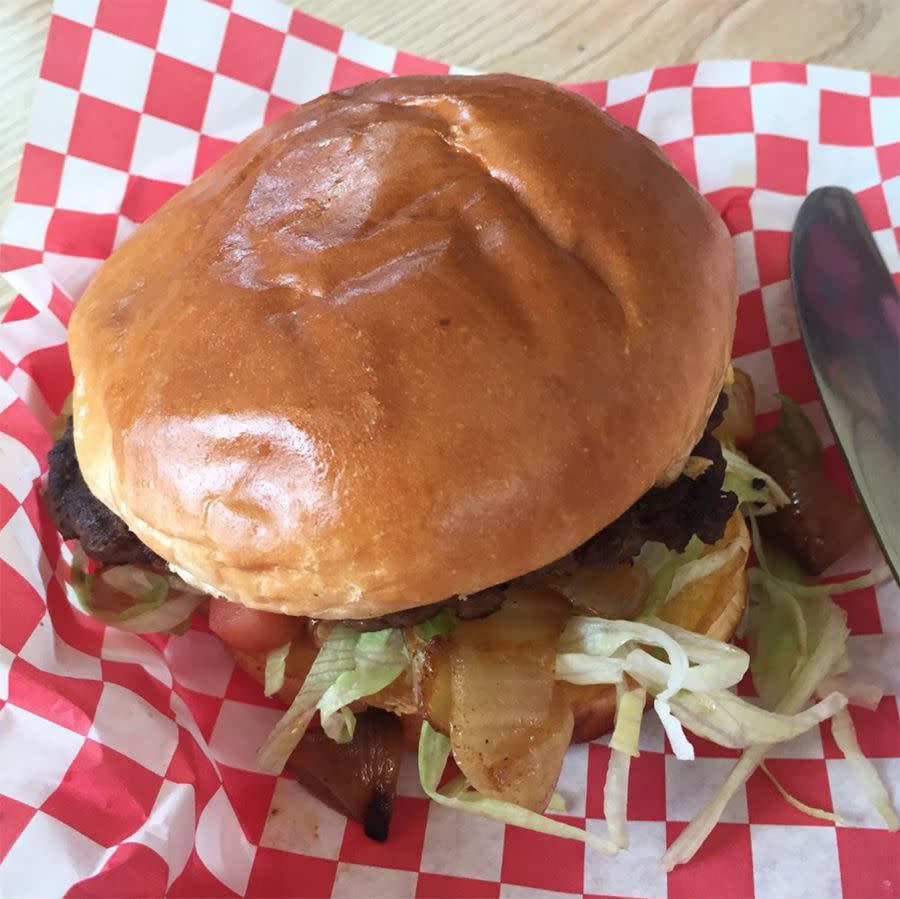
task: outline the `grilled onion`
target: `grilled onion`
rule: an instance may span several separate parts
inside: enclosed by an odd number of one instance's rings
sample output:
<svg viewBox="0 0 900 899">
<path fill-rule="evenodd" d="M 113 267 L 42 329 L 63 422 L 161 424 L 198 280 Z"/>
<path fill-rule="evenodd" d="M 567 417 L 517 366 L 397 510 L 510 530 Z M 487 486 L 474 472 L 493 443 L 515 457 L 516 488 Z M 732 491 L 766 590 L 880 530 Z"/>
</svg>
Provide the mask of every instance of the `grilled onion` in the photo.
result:
<svg viewBox="0 0 900 899">
<path fill-rule="evenodd" d="M 450 694 L 449 730 L 453 754 L 466 779 L 482 795 L 507 801 L 535 811 L 543 811 L 551 798 L 573 730 L 573 715 L 563 689 L 555 683 L 554 668 L 558 641 L 569 614 L 569 604 L 562 596 L 550 590 L 510 591 L 503 608 L 486 620 L 460 623 L 449 640 Z"/>
<path fill-rule="evenodd" d="M 414 678 L 420 693 L 419 701 L 422 712 L 434 729 L 446 736 L 450 734 L 451 694 L 450 642 L 447 637 L 438 637 L 418 647 L 412 656 L 415 673 Z"/>
<path fill-rule="evenodd" d="M 819 575 L 854 547 L 868 532 L 869 526 L 862 508 L 839 489 L 809 455 L 787 440 L 782 432 L 776 429 L 756 436 L 746 449 L 752 463 L 767 472 L 778 482 L 790 498 L 790 503 L 760 521 L 764 535 L 789 551 L 810 575 Z"/>
<path fill-rule="evenodd" d="M 611 619 L 631 619 L 637 616 L 644 606 L 649 590 L 650 579 L 645 567 L 625 564 L 611 569 L 587 565 L 579 566 L 570 576 L 552 581 L 552 586 L 567 597 L 574 606 L 601 617 Z"/>
<path fill-rule="evenodd" d="M 404 745 L 404 732 L 399 718 L 378 709 L 370 709 L 358 717 L 353 740 L 343 744 L 334 743 L 322 730 L 308 730 L 288 760 L 287 767 L 299 782 L 325 803 L 348 817 L 361 822 L 368 837 L 383 842 L 387 837 Z"/>
</svg>

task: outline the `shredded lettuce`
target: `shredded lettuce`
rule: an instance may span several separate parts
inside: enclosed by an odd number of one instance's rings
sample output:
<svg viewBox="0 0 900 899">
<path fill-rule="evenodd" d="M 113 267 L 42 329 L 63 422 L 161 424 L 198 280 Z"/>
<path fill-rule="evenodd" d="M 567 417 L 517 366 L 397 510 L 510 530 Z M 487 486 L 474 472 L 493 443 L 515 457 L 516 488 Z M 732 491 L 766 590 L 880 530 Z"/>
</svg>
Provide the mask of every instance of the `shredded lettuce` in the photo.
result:
<svg viewBox="0 0 900 899">
<path fill-rule="evenodd" d="M 639 687 L 634 689 L 617 688 L 617 700 L 615 724 L 609 747 L 614 751 L 636 758 L 640 754 L 638 749 L 640 731 L 646 700 L 646 692 L 644 688 Z"/>
<path fill-rule="evenodd" d="M 634 639 L 634 631 L 628 627 L 632 622 L 616 621 L 588 616 L 574 616 L 569 619 L 558 644 L 558 654 L 577 653 L 600 657 L 611 657 L 622 647 Z"/>
<path fill-rule="evenodd" d="M 286 660 L 292 644 L 288 643 L 269 652 L 266 659 L 264 695 L 269 696 L 276 694 L 284 686 Z"/>
<path fill-rule="evenodd" d="M 165 575 L 130 565 L 107 567 L 91 578 L 98 578 L 116 590 L 137 600 L 137 604 L 119 613 L 117 617 L 121 621 L 126 621 L 140 616 L 158 608 L 166 601 L 170 583 Z"/>
<path fill-rule="evenodd" d="M 767 503 L 766 497 L 762 490 L 754 488 L 749 480 L 726 470 L 721 491 L 734 493 L 738 498 L 738 506 L 753 505 L 761 507 Z"/>
<path fill-rule="evenodd" d="M 753 465 L 741 453 L 723 446 L 722 452 L 726 462 L 726 472 L 722 490 L 736 493 L 741 505 L 748 504 L 762 507 L 755 514 L 764 514 L 790 503 L 790 499 L 785 492 L 770 475 Z"/>
<path fill-rule="evenodd" d="M 889 831 L 897 831 L 900 824 L 888 792 L 872 761 L 863 754 L 858 743 L 853 722 L 847 710 L 843 709 L 832 718 L 831 727 L 833 736 L 838 747 L 850 763 L 855 775 L 868 799 L 884 820 Z"/>
<path fill-rule="evenodd" d="M 881 687 L 870 683 L 848 679 L 840 674 L 835 673 L 832 677 L 826 678 L 820 685 L 817 691 L 820 695 L 826 695 L 831 692 L 839 692 L 846 696 L 850 705 L 860 706 L 870 710 L 875 710 L 880 703 L 884 693 Z"/>
<path fill-rule="evenodd" d="M 631 758 L 640 755 L 638 747 L 641 723 L 646 699 L 646 690 L 642 688 L 628 689 L 619 684 L 617 691 L 616 721 L 610 744 L 610 757 L 607 769 L 604 791 L 604 813 L 610 838 L 614 844 L 624 849 L 628 847 L 627 812 L 628 788 Z"/>
<path fill-rule="evenodd" d="M 761 538 L 758 520 L 758 515 L 752 510 L 747 516 L 746 520 L 750 522 L 751 542 L 756 554 L 759 567 L 766 572 L 770 571 L 767 561 L 766 554 Z"/>
<path fill-rule="evenodd" d="M 87 573 L 85 556 L 79 545 L 74 553 L 71 569 L 71 581 L 74 593 L 82 611 L 104 624 L 134 633 L 182 632 L 188 626 L 193 612 L 206 601 L 207 596 L 186 584 L 174 574 L 157 572 L 131 565 L 112 566 L 93 574 Z M 121 612 L 96 607 L 91 596 L 98 580 L 135 600 L 134 604 Z M 170 597 L 170 589 L 177 591 L 178 596 Z"/>
<path fill-rule="evenodd" d="M 738 684 L 748 669 L 749 657 L 745 651 L 731 644 L 715 640 L 658 619 L 652 619 L 648 623 L 677 642 L 693 665 L 688 669 L 680 689 L 697 692 L 728 688 Z M 626 671 L 638 678 L 642 676 L 661 683 L 660 677 L 667 673 L 665 664 L 647 653 L 639 650 L 629 656 L 631 663 L 626 662 Z"/>
<path fill-rule="evenodd" d="M 583 616 L 572 616 L 560 640 L 560 653 L 557 658 L 557 678 L 581 684 L 619 682 L 624 673 L 655 694 L 654 707 L 678 758 L 693 759 L 693 748 L 683 731 L 679 713 L 673 713 L 672 698 L 684 691 L 685 695 L 722 690 L 739 682 L 748 668 L 749 656 L 741 649 L 703 636 L 658 619 L 643 622 L 613 621 Z M 666 654 L 668 662 L 648 652 L 646 646 L 659 648 Z M 682 704 L 687 715 L 692 707 Z"/>
<path fill-rule="evenodd" d="M 419 638 L 425 641 L 429 641 L 438 636 L 447 636 L 451 634 L 455 628 L 457 619 L 455 615 L 446 607 L 439 611 L 436 615 L 429 619 L 414 627 L 414 631 Z"/>
<path fill-rule="evenodd" d="M 729 545 L 695 559 L 682 564 L 676 571 L 663 605 L 679 594 L 684 589 L 694 583 L 705 579 L 723 567 L 741 551 L 741 542 L 734 539 Z"/>
<path fill-rule="evenodd" d="M 627 803 L 631 756 L 625 753 L 612 751 L 608 762 L 604 790 L 604 813 L 610 839 L 618 848 L 627 849 L 629 844 L 627 821 Z"/>
<path fill-rule="evenodd" d="M 603 656 L 609 655 L 630 643 L 660 647 L 669 657 L 664 688 L 657 696 L 665 702 L 682 688 L 689 666 L 688 656 L 679 643 L 663 629 L 643 622 L 603 619 L 584 616 L 573 616 L 569 620 L 560 641 L 560 647 L 572 651 Z M 630 659 L 641 653 L 648 655 L 644 650 L 632 649 L 627 655 L 625 670 L 630 672 Z"/>
<path fill-rule="evenodd" d="M 761 566 L 748 572 L 751 589 L 751 603 L 747 615 L 748 632 L 753 651 L 751 672 L 756 690 L 767 706 L 772 707 L 786 690 L 809 653 L 809 647 L 816 639 L 816 630 L 821 628 L 823 620 L 832 604 L 829 597 L 880 583 L 890 576 L 886 565 L 864 575 L 836 583 L 812 585 L 799 583 L 772 574 L 759 542 L 758 530 L 754 530 L 754 537 Z M 843 651 L 830 674 L 837 675 L 850 666 Z"/>
<path fill-rule="evenodd" d="M 790 578 L 790 571 L 775 573 L 762 549 L 758 529 L 754 527 L 754 541 L 761 567 L 750 572 L 753 606 L 748 617 L 754 649 L 751 671 L 757 691 L 764 700 L 779 709 L 788 704 L 791 694 L 809 689 L 821 696 L 832 690 L 831 695 L 871 707 L 881 699 L 880 688 L 839 677 L 850 668 L 846 647 L 845 615 L 831 600 L 832 596 L 879 584 L 891 577 L 887 566 L 882 566 L 864 575 L 830 584 L 804 584 Z M 898 828 L 898 818 L 886 789 L 872 762 L 863 755 L 857 741 L 852 720 L 846 708 L 842 707 L 832 715 L 831 727 L 836 743 L 850 763 L 866 795 L 892 831 Z M 798 424 L 802 412 L 783 400 L 782 423 L 794 428 L 795 436 L 815 449 L 807 429 Z M 832 656 L 827 667 L 821 662 L 813 669 L 813 662 L 824 643 Z"/>
<path fill-rule="evenodd" d="M 323 729 L 330 738 L 340 743 L 350 742 L 355 730 L 356 720 L 349 706 L 357 700 L 377 692 L 393 682 L 409 664 L 402 630 L 390 629 L 360 634 L 338 624 L 331 632 L 319 652 L 291 706 L 272 731 L 259 753 L 259 766 L 270 773 L 280 773 L 291 753 L 303 737 L 315 713 L 319 713 Z"/>
<path fill-rule="evenodd" d="M 845 820 L 838 814 L 806 804 L 788 791 L 768 768 L 765 762 L 761 762 L 760 768 L 779 793 L 789 804 L 802 813 L 817 819 L 831 821 L 838 824 L 846 824 Z"/>
<path fill-rule="evenodd" d="M 168 633 L 177 636 L 182 636 L 190 630 L 191 620 L 189 616 L 180 623 L 169 629 Z"/>
<path fill-rule="evenodd" d="M 590 618 L 581 615 L 570 618 L 561 640 L 562 645 L 576 644 L 576 652 L 590 652 L 592 647 L 617 644 L 616 649 L 631 641 L 637 644 L 660 647 L 669 658 L 663 688 L 657 692 L 653 707 L 678 758 L 689 759 L 694 758 L 694 748 L 684 734 L 680 723 L 669 708 L 669 699 L 682 689 L 689 667 L 688 657 L 677 641 L 660 628 L 638 621 L 608 621 L 602 618 Z M 625 660 L 625 670 L 646 687 L 646 679 L 642 677 L 644 666 L 653 663 L 653 657 L 644 649 L 635 648 L 631 650 Z"/>
<path fill-rule="evenodd" d="M 339 624 L 331 632 L 319 652 L 292 704 L 270 734 L 260 750 L 258 759 L 261 769 L 276 775 L 282 771 L 287 760 L 303 736 L 317 710 L 318 704 L 327 691 L 343 673 L 351 671 L 355 663 L 355 649 L 361 635 Z"/>
<path fill-rule="evenodd" d="M 724 782 L 671 845 L 663 856 L 663 864 L 667 871 L 690 860 L 706 839 L 721 816 L 727 803 L 763 760 L 771 744 L 757 744 L 746 749 Z M 817 644 L 774 709 L 779 714 L 790 715 L 800 712 L 813 695 L 817 686 L 827 675 L 843 652 L 847 633 L 840 610 L 832 606 L 822 628 Z"/>
<path fill-rule="evenodd" d="M 355 715 L 346 707 L 357 700 L 375 693 L 392 683 L 408 666 L 409 660 L 402 630 L 386 629 L 378 631 L 360 634 L 355 647 L 353 669 L 342 673 L 327 690 L 318 703 L 318 707 L 323 727 L 328 735 L 337 742 L 344 743 L 352 739 L 355 728 Z"/>
<path fill-rule="evenodd" d="M 741 549 L 741 541 L 735 540 L 722 548 L 703 554 L 707 547 L 694 535 L 683 552 L 679 553 L 667 550 L 661 543 L 647 543 L 637 558 L 637 563 L 646 569 L 651 578 L 647 599 L 639 620 L 646 620 L 657 615 L 660 609 L 691 584 L 706 578 L 727 564 Z"/>
<path fill-rule="evenodd" d="M 896 826 L 897 816 L 876 770 L 859 750 L 846 707 L 849 691 L 842 690 L 835 678 L 850 666 L 845 647 L 848 635 L 843 611 L 830 600 L 831 595 L 881 582 L 888 574 L 886 568 L 837 584 L 815 585 L 801 584 L 785 575 L 781 565 L 777 576 L 770 567 L 752 514 L 751 529 L 760 569 L 751 571 L 751 606 L 747 621 L 749 641 L 752 649 L 751 671 L 758 694 L 776 716 L 793 717 L 795 722 L 826 714 L 832 705 L 832 727 L 837 743 L 852 762 L 869 798 L 891 828 Z M 668 849 L 662 861 L 668 870 L 691 859 L 717 822 L 727 802 L 762 761 L 772 743 L 762 742 L 747 747 L 723 784 Z M 676 713 L 686 713 L 679 704 L 700 705 L 709 696 L 679 696 L 671 703 Z M 758 735 L 767 740 L 782 730 L 783 722 L 761 721 L 762 729 Z M 795 807 L 820 818 L 831 814 L 806 806 L 788 795 L 776 782 L 776 786 Z M 814 694 L 827 694 L 826 699 L 811 708 L 805 708 Z M 871 702 L 877 691 L 862 688 L 860 693 Z M 703 726 L 685 715 L 685 724 L 693 730 Z M 716 733 L 712 738 L 721 743 L 724 734 Z"/>
<path fill-rule="evenodd" d="M 554 792 L 551 797 L 547 807 L 547 811 L 550 812 L 565 814 L 567 810 L 567 804 L 565 799 L 559 792 Z M 447 793 L 446 788 L 443 792 Z"/>
<path fill-rule="evenodd" d="M 70 581 L 75 599 L 79 608 L 86 614 L 91 614 L 91 589 L 93 576 L 87 572 L 87 559 L 80 545 L 76 543 L 71 564 L 70 575 Z"/>
<path fill-rule="evenodd" d="M 355 733 L 356 723 L 356 718 L 351 709 L 346 706 L 342 706 L 333 713 L 321 719 L 322 728 L 328 737 L 337 743 L 347 743 L 351 741 Z"/>
<path fill-rule="evenodd" d="M 643 622 L 601 619 L 583 616 L 573 616 L 569 621 L 561 639 L 561 645 L 573 648 L 577 652 L 605 655 L 602 647 L 612 645 L 615 651 L 630 643 L 660 647 L 669 658 L 663 689 L 657 693 L 656 700 L 665 703 L 683 687 L 689 666 L 688 656 L 680 644 L 663 629 Z M 625 662 L 625 670 L 630 674 L 644 656 L 651 658 L 645 650 L 636 648 L 628 653 Z"/>
<path fill-rule="evenodd" d="M 624 678 L 625 660 L 620 658 L 606 658 L 586 653 L 574 652 L 557 654 L 555 674 L 556 679 L 576 684 L 620 683 Z"/>
<path fill-rule="evenodd" d="M 765 548 L 764 558 L 765 564 L 760 563 L 760 567 L 770 574 L 782 580 L 799 584 L 809 583 L 808 577 L 798 563 L 787 553 L 775 546 L 770 545 Z M 762 546 L 760 537 L 758 533 L 754 539 L 754 546 L 758 551 Z"/>
<path fill-rule="evenodd" d="M 775 580 L 783 587 L 787 589 L 798 599 L 807 598 L 822 598 L 840 595 L 869 587 L 874 587 L 891 580 L 892 576 L 890 570 L 887 565 L 882 565 L 863 575 L 831 583 L 817 584 L 804 584 L 788 581 L 782 578 L 777 578 L 772 573 L 761 568 L 750 571 L 751 579 L 760 582 L 764 582 L 768 588 Z"/>
<path fill-rule="evenodd" d="M 833 693 L 806 710 L 792 714 L 778 714 L 752 704 L 727 690 L 716 690 L 703 693 L 682 694 L 671 701 L 672 711 L 691 732 L 728 748 L 745 748 L 752 745 L 780 743 L 796 737 L 836 714 L 846 706 L 848 700 L 842 694 Z"/>
<path fill-rule="evenodd" d="M 662 561 L 662 553 L 658 550 L 654 550 L 645 557 L 643 551 L 638 558 L 638 564 L 651 564 L 657 567 L 651 572 L 651 581 L 647 600 L 640 616 L 641 620 L 654 616 L 665 603 L 673 596 L 672 587 L 678 571 L 683 567 L 689 565 L 699 558 L 705 545 L 697 538 L 693 537 L 683 553 L 677 553 L 661 548 L 670 555 Z"/>
<path fill-rule="evenodd" d="M 635 559 L 635 563 L 643 567 L 652 579 L 665 564 L 675 558 L 678 554 L 659 542 L 653 541 L 644 542 L 638 555 Z M 696 546 L 698 553 L 702 548 L 702 544 L 698 539 Z M 688 547 L 694 546 L 693 540 Z"/>
<path fill-rule="evenodd" d="M 772 708 L 785 693 L 800 663 L 808 656 L 808 630 L 805 617 L 797 599 L 787 591 L 780 590 L 769 592 L 758 589 L 763 585 L 753 577 L 761 569 L 754 569 L 749 572 L 751 587 L 751 600 L 746 615 L 748 638 L 752 651 L 750 669 L 756 691 L 767 707 Z"/>
<path fill-rule="evenodd" d="M 450 755 L 451 749 L 450 739 L 436 731 L 425 721 L 422 726 L 418 750 L 418 763 L 420 782 L 425 793 L 435 802 L 444 807 L 463 811 L 537 832 L 581 841 L 606 854 L 615 854 L 619 849 L 613 842 L 581 829 L 510 803 L 486 797 L 469 788 L 463 791 L 454 790 L 455 796 L 439 790 L 438 785 Z"/>
<path fill-rule="evenodd" d="M 452 798 L 457 796 L 469 789 L 469 782 L 464 774 L 460 773 L 445 784 L 441 791 L 444 795 Z"/>
</svg>

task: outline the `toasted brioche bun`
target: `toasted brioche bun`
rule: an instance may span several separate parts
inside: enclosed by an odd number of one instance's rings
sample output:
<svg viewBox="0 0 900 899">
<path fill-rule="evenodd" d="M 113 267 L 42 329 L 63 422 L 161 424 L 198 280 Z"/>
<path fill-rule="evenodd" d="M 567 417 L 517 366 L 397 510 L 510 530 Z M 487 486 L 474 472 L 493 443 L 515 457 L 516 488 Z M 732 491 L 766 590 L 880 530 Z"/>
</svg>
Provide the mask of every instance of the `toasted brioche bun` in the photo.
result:
<svg viewBox="0 0 900 899">
<path fill-rule="evenodd" d="M 741 548 L 726 565 L 707 577 L 688 586 L 669 602 L 661 611 L 660 618 L 725 642 L 731 639 L 744 611 L 747 599 L 748 583 L 745 567 L 750 547 L 750 537 L 741 514 L 736 511 L 728 523 L 723 539 L 706 551 L 711 552 L 738 541 Z M 588 742 L 611 731 L 615 721 L 616 691 L 612 685 L 583 686 L 562 682 L 575 718 L 572 742 Z M 369 703 L 401 715 L 405 721 L 410 748 L 414 748 L 420 720 L 410 683 L 402 679 L 379 694 Z M 276 695 L 287 707 L 293 700 L 317 651 L 310 643 L 297 646 L 289 657 L 283 686 Z M 238 665 L 262 685 L 265 681 L 266 654 L 230 649 Z"/>
<path fill-rule="evenodd" d="M 193 585 L 255 608 L 317 618 L 362 618 L 403 610 L 504 582 L 561 557 L 619 516 L 653 485 L 676 474 L 704 428 L 728 366 L 736 309 L 735 272 L 730 238 L 721 220 L 651 142 L 617 123 L 583 98 L 544 83 L 511 76 L 390 78 L 327 96 L 293 110 L 248 138 L 139 228 L 105 263 L 74 312 L 70 327 L 76 451 L 89 489 Z"/>
</svg>

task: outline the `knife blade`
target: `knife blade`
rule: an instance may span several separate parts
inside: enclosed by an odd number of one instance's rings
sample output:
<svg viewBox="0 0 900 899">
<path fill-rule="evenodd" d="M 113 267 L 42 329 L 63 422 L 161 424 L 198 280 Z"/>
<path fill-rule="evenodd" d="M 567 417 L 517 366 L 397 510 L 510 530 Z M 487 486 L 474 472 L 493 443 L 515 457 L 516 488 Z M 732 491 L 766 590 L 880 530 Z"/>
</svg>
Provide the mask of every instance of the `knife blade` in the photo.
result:
<svg viewBox="0 0 900 899">
<path fill-rule="evenodd" d="M 822 187 L 810 194 L 801 206 L 793 229 L 790 256 L 794 300 L 801 332 L 825 412 L 858 493 L 896 580 L 900 581 L 900 297 L 853 193 L 838 187 Z"/>
</svg>

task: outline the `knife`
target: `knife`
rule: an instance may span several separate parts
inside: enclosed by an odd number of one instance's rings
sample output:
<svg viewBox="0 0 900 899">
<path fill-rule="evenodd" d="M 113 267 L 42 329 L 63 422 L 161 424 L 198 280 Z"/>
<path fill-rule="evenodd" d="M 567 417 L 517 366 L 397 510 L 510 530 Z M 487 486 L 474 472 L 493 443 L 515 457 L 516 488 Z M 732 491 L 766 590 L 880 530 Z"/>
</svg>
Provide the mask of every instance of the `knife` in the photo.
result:
<svg viewBox="0 0 900 899">
<path fill-rule="evenodd" d="M 803 202 L 794 225 L 790 253 L 793 292 L 801 333 L 828 420 L 893 575 L 900 582 L 900 297 L 853 193 L 835 186 L 815 189 Z"/>
</svg>

